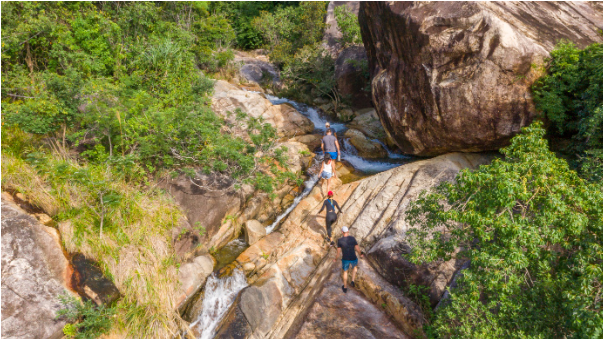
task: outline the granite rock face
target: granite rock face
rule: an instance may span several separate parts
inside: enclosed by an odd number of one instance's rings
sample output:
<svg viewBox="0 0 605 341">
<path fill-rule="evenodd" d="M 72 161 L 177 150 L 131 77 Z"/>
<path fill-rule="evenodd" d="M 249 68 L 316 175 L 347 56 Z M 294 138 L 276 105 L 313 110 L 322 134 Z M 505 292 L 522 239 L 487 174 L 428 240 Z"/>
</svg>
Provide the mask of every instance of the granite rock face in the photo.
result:
<svg viewBox="0 0 605 341">
<path fill-rule="evenodd" d="M 371 94 L 366 88 L 368 82 L 362 65 L 368 62 L 365 50 L 363 46 L 349 46 L 339 53 L 335 63 L 335 77 L 339 92 L 348 100 L 350 100 L 353 108 L 366 108 L 372 106 L 372 101 Z"/>
<path fill-rule="evenodd" d="M 334 185 L 334 199 L 341 205 L 343 213 L 333 226 L 333 238 L 339 238 L 341 226 L 348 226 L 362 249 L 369 256 L 362 260 L 358 274 L 358 287 L 354 291 L 361 296 L 356 304 L 348 305 L 335 298 L 325 298 L 324 292 L 336 294 L 339 262 L 333 263 L 336 252 L 325 241 L 325 212 L 318 213 L 325 197 L 317 185 L 275 230 L 259 240 L 238 256 L 229 268 L 241 268 L 250 286 L 242 290 L 217 329 L 217 337 L 272 338 L 317 337 L 324 335 L 335 337 L 394 337 L 398 335 L 413 336 L 415 330 L 422 330 L 423 316 L 416 304 L 404 296 L 399 288 L 411 284 L 423 284 L 429 286 L 436 297 L 440 297 L 456 271 L 458 263 L 426 264 L 410 270 L 421 273 L 414 278 L 406 277 L 407 273 L 396 272 L 393 276 L 386 276 L 393 271 L 392 265 L 402 262 L 399 258 L 381 264 L 380 253 L 401 257 L 400 244 L 405 244 L 407 226 L 405 220 L 407 204 L 423 190 L 428 189 L 443 181 L 451 181 L 462 168 L 475 168 L 490 161 L 490 155 L 453 153 L 408 164 L 353 182 L 342 184 L 338 180 Z M 371 306 L 384 310 L 394 324 L 385 323 L 381 315 L 368 312 L 368 321 L 375 319 L 384 329 L 373 329 L 364 321 L 353 321 L 360 329 L 349 333 L 330 327 L 335 320 L 321 313 L 321 309 L 362 309 Z M 391 239 L 400 239 L 402 243 L 380 243 Z M 329 279 L 333 271 L 337 272 L 334 280 Z"/>
<path fill-rule="evenodd" d="M 2 197 L 2 273 L 1 277 L 2 299 L 2 338 L 19 338 L 23 339 L 44 338 L 63 338 L 63 327 L 67 321 L 60 319 L 55 319 L 57 311 L 65 307 L 59 301 L 58 295 L 78 296 L 70 287 L 72 271 L 68 261 L 63 252 L 58 232 L 54 228 L 43 225 L 12 202 Z"/>
<path fill-rule="evenodd" d="M 560 39 L 567 39 L 582 47 L 594 42 L 602 42 L 602 37 L 598 32 L 602 27 L 603 12 L 602 3 L 574 2 L 361 2 L 359 20 L 365 48 L 367 52 L 371 77 L 373 102 L 383 125 L 404 153 L 428 156 L 455 151 L 471 152 L 497 149 L 506 145 L 513 136 L 533 120 L 535 112 L 529 87 L 543 72 L 544 59 Z"/>
</svg>

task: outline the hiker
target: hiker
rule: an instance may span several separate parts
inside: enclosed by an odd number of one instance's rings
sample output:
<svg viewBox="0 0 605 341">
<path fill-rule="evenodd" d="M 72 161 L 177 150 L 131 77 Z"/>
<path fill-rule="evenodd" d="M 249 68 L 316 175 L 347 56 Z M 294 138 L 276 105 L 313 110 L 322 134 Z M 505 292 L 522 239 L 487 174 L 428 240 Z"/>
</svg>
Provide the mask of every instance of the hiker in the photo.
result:
<svg viewBox="0 0 605 341">
<path fill-rule="evenodd" d="M 342 287 L 343 292 L 346 293 L 347 291 L 347 271 L 352 268 L 351 282 L 351 286 L 355 288 L 355 279 L 357 271 L 358 260 L 356 255 L 356 251 L 359 253 L 361 258 L 363 258 L 363 253 L 361 252 L 356 240 L 353 236 L 349 236 L 348 229 L 345 225 L 343 228 L 342 226 L 343 237 L 340 238 L 337 243 L 337 257 L 333 260 L 336 261 L 339 255 L 342 254 L 342 266 L 343 272 L 342 276 L 344 285 Z"/>
<path fill-rule="evenodd" d="M 323 179 L 327 180 L 327 190 L 329 193 L 330 189 L 330 182 L 333 175 L 336 178 L 335 162 L 332 159 L 331 154 L 327 153 L 324 158 L 324 160 L 321 164 L 321 167 L 318 174 L 322 180 L 321 188 L 322 194 L 323 192 Z"/>
<path fill-rule="evenodd" d="M 330 123 L 328 122 L 326 122 L 325 125 L 326 129 L 326 133 L 324 133 L 324 137 L 329 129 L 330 130 L 335 138 L 338 138 L 335 130 L 330 127 Z"/>
<path fill-rule="evenodd" d="M 335 208 L 338 208 L 339 213 L 343 213 L 341 209 L 336 201 L 332 199 L 333 195 L 333 191 L 328 191 L 328 199 L 325 200 L 318 214 L 322 212 L 325 208 L 327 213 L 325 218 L 326 224 L 326 229 L 327 233 L 326 240 L 330 243 L 331 247 L 334 243 L 331 238 L 332 234 L 332 224 L 336 221 L 337 217 L 336 213 Z"/>
<path fill-rule="evenodd" d="M 323 136 L 321 143 L 321 147 L 322 151 L 325 155 L 329 154 L 333 160 L 340 159 L 340 147 L 336 137 L 332 133 L 332 129 L 329 128 L 329 124 L 327 121 L 327 128 L 326 135 Z"/>
</svg>

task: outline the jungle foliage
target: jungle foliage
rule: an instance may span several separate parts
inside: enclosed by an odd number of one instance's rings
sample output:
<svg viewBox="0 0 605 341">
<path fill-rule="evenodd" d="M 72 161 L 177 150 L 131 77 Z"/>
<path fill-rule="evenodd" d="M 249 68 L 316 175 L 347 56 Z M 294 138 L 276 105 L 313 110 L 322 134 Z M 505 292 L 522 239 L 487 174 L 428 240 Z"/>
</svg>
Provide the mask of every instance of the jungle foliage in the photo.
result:
<svg viewBox="0 0 605 341">
<path fill-rule="evenodd" d="M 3 39 L 2 58 L 2 104 L 3 122 L 29 133 L 48 136 L 57 139 L 62 147 L 75 147 L 89 161 L 133 166 L 124 170 L 132 177 L 140 180 L 160 169 L 171 169 L 203 165 L 207 171 L 227 172 L 235 178 L 246 177 L 255 178 L 255 153 L 276 138 L 269 124 L 258 123 L 263 140 L 253 145 L 223 132 L 224 120 L 213 113 L 208 104 L 214 82 L 203 74 L 203 70 L 212 71 L 225 65 L 234 56 L 230 49 L 237 35 L 222 12 L 209 13 L 207 2 L 167 2 L 163 3 L 141 2 L 66 2 L 62 3 L 26 2 L 14 2 L 3 5 L 2 28 Z"/>
<path fill-rule="evenodd" d="M 424 193 L 409 208 L 407 219 L 412 226 L 409 235 L 413 249 L 409 259 L 416 263 L 450 259 L 454 254 L 457 259 L 470 259 L 470 268 L 463 270 L 456 289 L 452 289 L 450 302 L 438 310 L 434 322 L 426 329 L 441 338 L 603 338 L 603 198 L 601 185 L 588 182 L 570 169 L 566 161 L 558 158 L 549 150 L 547 141 L 543 137 L 545 131 L 537 121 L 513 139 L 510 146 L 501 150 L 505 159 L 497 159 L 475 171 L 463 170 L 458 174 L 454 183 L 444 182 L 431 193 Z"/>
<path fill-rule="evenodd" d="M 62 234 L 63 245 L 71 252 L 80 252 L 97 261 L 123 295 L 109 319 L 110 326 L 98 332 L 123 337 L 148 338 L 176 338 L 185 327 L 174 306 L 178 264 L 171 248 L 171 230 L 183 214 L 167 195 L 153 186 L 156 178 L 170 174 L 191 174 L 193 168 L 226 174 L 235 179 L 234 186 L 248 183 L 263 191 L 272 192 L 278 184 L 286 181 L 301 184 L 297 174 L 280 171 L 276 165 L 284 165 L 284 151 L 273 147 L 277 136 L 273 127 L 242 112 L 233 113 L 251 140 L 231 135 L 226 120 L 210 110 L 210 99 L 214 83 L 206 74 L 215 73 L 232 59 L 239 32 L 233 27 L 227 13 L 213 10 L 216 5 L 206 2 L 8 2 L 2 4 L 2 187 L 24 194 L 31 203 L 43 209 L 58 223 L 68 227 Z M 99 313 L 90 311 L 68 330 L 71 336 L 92 335 L 84 329 L 88 315 Z M 137 261 L 130 262 L 129 253 L 137 254 Z"/>
<path fill-rule="evenodd" d="M 561 42 L 551 53 L 551 57 L 547 67 L 547 74 L 534 83 L 533 90 L 533 95 L 537 110 L 542 112 L 550 124 L 549 133 L 555 136 L 571 137 L 572 142 L 567 149 L 562 152 L 572 155 L 572 168 L 577 169 L 581 176 L 595 182 L 602 183 L 603 165 L 603 43 L 597 43 L 590 45 L 584 49 L 579 49 L 572 43 Z"/>
</svg>

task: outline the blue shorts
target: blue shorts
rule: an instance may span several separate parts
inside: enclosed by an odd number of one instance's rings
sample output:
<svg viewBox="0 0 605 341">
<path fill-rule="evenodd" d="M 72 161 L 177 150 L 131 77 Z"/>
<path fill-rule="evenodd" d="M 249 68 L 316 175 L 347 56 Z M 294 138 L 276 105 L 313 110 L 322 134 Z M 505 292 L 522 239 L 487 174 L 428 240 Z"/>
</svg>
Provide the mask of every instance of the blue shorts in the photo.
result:
<svg viewBox="0 0 605 341">
<path fill-rule="evenodd" d="M 332 177 L 332 173 L 329 173 L 325 171 L 323 171 L 321 175 L 322 178 L 326 179 L 330 179 Z"/>
<path fill-rule="evenodd" d="M 329 153 L 332 159 L 333 160 L 337 160 L 338 154 L 337 152 L 326 152 L 328 155 Z"/>
<path fill-rule="evenodd" d="M 342 260 L 342 268 L 345 272 L 346 271 L 350 268 L 349 267 L 353 268 L 357 266 L 358 262 L 358 259 L 352 261 L 348 260 Z"/>
</svg>

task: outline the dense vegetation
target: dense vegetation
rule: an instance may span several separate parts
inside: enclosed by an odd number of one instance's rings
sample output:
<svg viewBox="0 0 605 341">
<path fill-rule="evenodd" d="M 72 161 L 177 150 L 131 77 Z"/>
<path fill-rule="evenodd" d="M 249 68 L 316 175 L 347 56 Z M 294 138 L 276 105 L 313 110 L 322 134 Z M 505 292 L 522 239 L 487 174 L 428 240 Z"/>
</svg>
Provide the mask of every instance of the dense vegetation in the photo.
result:
<svg viewBox="0 0 605 341">
<path fill-rule="evenodd" d="M 533 85 L 534 100 L 548 126 L 548 133 L 537 121 L 513 139 L 510 146 L 501 150 L 505 157 L 475 171 L 463 170 L 453 183 L 443 183 L 432 192 L 423 194 L 411 205 L 407 219 L 414 226 L 409 234 L 413 249 L 409 259 L 417 263 L 455 258 L 470 260 L 470 268 L 464 270 L 447 304 L 435 312 L 427 314 L 431 322 L 425 329 L 429 336 L 464 338 L 602 338 L 603 308 L 603 230 L 602 157 L 603 63 L 602 44 L 593 44 L 582 50 L 569 43 L 561 43 L 552 52 L 543 77 Z M 571 143 L 561 152 L 569 158 L 569 164 L 549 150 L 549 143 L 545 135 L 551 139 L 559 137 L 571 138 Z"/>
<path fill-rule="evenodd" d="M 454 184 L 447 182 L 441 184 L 433 193 L 423 195 L 409 208 L 408 221 L 417 227 L 410 230 L 411 243 L 415 246 L 410 257 L 413 262 L 433 261 L 453 257 L 470 260 L 470 268 L 463 271 L 456 289 L 452 291 L 450 303 L 438 311 L 435 320 L 428 330 L 440 337 L 473 338 L 602 338 L 603 308 L 602 304 L 603 248 L 603 200 L 601 184 L 591 184 L 569 169 L 567 162 L 550 152 L 540 124 L 534 123 L 513 139 L 510 146 L 503 149 L 504 159 L 498 159 L 476 171 L 465 170 L 459 173 Z"/>
<path fill-rule="evenodd" d="M 274 148 L 275 128 L 242 112 L 232 113 L 251 140 L 229 134 L 225 118 L 216 115 L 209 107 L 213 84 L 208 74 L 217 76 L 233 57 L 232 47 L 242 32 L 234 29 L 228 16 L 219 10 L 219 5 L 206 2 L 9 2 L 2 5 L 2 189 L 24 193 L 30 202 L 51 215 L 61 228 L 63 244 L 69 252 L 80 252 L 100 263 L 106 275 L 115 282 L 123 297 L 117 304 L 110 335 L 146 338 L 175 338 L 184 326 L 173 306 L 179 264 L 172 250 L 171 230 L 184 215 L 170 199 L 153 185 L 160 176 L 193 175 L 193 169 L 226 174 L 236 180 L 234 187 L 246 182 L 263 191 L 272 192 L 279 182 L 300 181 L 295 174 L 281 171 L 273 165 L 286 163 L 282 149 Z"/>
<path fill-rule="evenodd" d="M 549 133 L 554 136 L 571 138 L 572 142 L 563 152 L 571 156 L 573 168 L 578 170 L 582 176 L 596 182 L 602 182 L 603 166 L 603 43 L 595 43 L 582 50 L 569 43 L 562 42 L 552 51 L 547 74 L 535 83 L 533 89 L 534 99 L 537 109 L 543 113 L 550 123 Z"/>
</svg>

